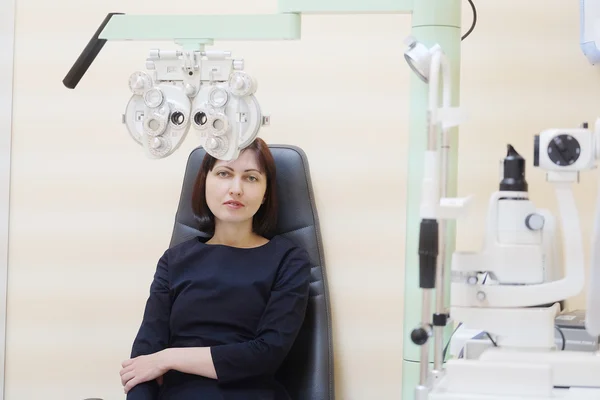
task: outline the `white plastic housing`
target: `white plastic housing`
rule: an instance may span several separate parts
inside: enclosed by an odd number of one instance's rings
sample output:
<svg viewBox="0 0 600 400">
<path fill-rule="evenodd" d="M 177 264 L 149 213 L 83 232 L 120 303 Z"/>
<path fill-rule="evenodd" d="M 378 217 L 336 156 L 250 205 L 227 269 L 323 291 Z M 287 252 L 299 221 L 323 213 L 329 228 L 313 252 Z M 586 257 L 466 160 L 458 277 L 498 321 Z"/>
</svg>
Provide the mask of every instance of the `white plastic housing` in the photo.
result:
<svg viewBox="0 0 600 400">
<path fill-rule="evenodd" d="M 532 284 L 544 282 L 547 268 L 544 252 L 544 236 L 547 228 L 532 230 L 526 225 L 527 217 L 540 214 L 534 204 L 527 199 L 527 193 L 517 192 L 496 192 L 491 197 L 488 208 L 484 249 L 480 252 L 454 252 L 452 260 L 452 271 L 465 273 L 484 271 L 490 273 L 500 284 Z M 510 198 L 522 198 L 516 200 Z"/>
<path fill-rule="evenodd" d="M 559 207 L 565 267 L 565 277 L 558 280 L 538 284 L 518 285 L 484 285 L 480 283 L 472 284 L 466 279 L 456 279 L 451 284 L 451 303 L 453 307 L 478 307 L 489 308 L 528 307 L 557 302 L 579 294 L 583 288 L 584 280 L 584 262 L 583 243 L 578 212 L 570 185 L 566 183 L 554 183 Z M 503 195 L 501 191 L 491 196 L 487 219 L 486 244 L 483 253 L 472 255 L 457 252 L 453 255 L 452 270 L 454 274 L 462 275 L 466 272 L 485 271 L 496 267 L 495 271 L 500 271 L 494 259 L 498 255 L 494 220 L 497 214 L 495 205 Z M 527 253 L 519 253 L 518 247 L 513 254 L 516 258 L 509 262 L 518 263 L 519 257 Z M 525 276 L 529 267 L 525 266 Z M 505 263 L 506 268 L 512 268 Z"/>
<path fill-rule="evenodd" d="M 544 170 L 549 171 L 571 172 L 585 170 L 593 168 L 595 164 L 596 156 L 595 152 L 596 150 L 594 136 L 592 132 L 586 129 L 550 129 L 541 132 L 539 135 L 539 167 Z M 578 141 L 580 146 L 580 151 L 579 158 L 572 165 L 557 165 L 549 158 L 549 152 L 552 151 L 549 146 L 551 141 L 559 135 L 567 135 Z"/>
<path fill-rule="evenodd" d="M 580 47 L 584 54 L 592 65 L 600 63 L 600 2 L 597 0 L 580 0 Z"/>
</svg>

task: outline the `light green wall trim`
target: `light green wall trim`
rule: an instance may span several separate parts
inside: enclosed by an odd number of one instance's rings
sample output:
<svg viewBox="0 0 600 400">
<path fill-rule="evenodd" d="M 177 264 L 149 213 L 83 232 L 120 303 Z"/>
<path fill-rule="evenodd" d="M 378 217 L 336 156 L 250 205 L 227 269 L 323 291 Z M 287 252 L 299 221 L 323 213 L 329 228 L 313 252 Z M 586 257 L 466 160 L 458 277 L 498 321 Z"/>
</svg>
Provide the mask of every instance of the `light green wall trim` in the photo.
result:
<svg viewBox="0 0 600 400">
<path fill-rule="evenodd" d="M 412 12 L 414 0 L 278 0 L 278 12 L 309 13 L 408 13 Z"/>
<path fill-rule="evenodd" d="M 297 14 L 274 14 L 272 15 L 117 15 L 113 16 L 100 35 L 99 39 L 116 40 L 163 40 L 170 41 L 182 39 L 246 40 L 293 40 L 300 39 L 301 31 L 301 16 Z"/>
<path fill-rule="evenodd" d="M 427 143 L 426 114 L 428 106 L 428 86 L 416 77 L 407 65 L 406 70 L 411 74 L 410 83 L 410 107 L 407 200 L 405 267 L 404 309 L 403 374 L 402 390 L 404 400 L 412 400 L 414 396 L 414 389 L 419 380 L 419 347 L 413 344 L 410 338 L 411 331 L 419 324 L 421 316 L 421 292 L 419 288 L 419 265 L 418 261 L 419 213 L 421 183 L 423 176 L 423 158 Z M 459 105 L 461 31 L 460 26 L 461 4 L 460 0 L 415 0 L 415 5 L 412 23 L 412 36 L 429 47 L 436 43 L 440 45 L 449 59 L 451 69 L 452 91 L 452 101 L 454 106 Z M 457 184 L 457 164 L 458 128 L 451 131 L 451 147 L 449 157 L 449 169 L 448 196 L 456 196 Z M 447 224 L 449 231 L 446 258 L 446 270 L 449 271 L 451 255 L 455 248 L 455 223 L 449 220 Z M 449 306 L 450 289 L 448 272 L 445 284 L 445 301 Z M 433 357 L 433 340 L 431 340 L 431 356 Z M 435 306 L 435 296 L 431 304 Z M 449 339 L 447 333 L 444 343 Z M 450 325 L 446 332 L 451 332 Z"/>
</svg>

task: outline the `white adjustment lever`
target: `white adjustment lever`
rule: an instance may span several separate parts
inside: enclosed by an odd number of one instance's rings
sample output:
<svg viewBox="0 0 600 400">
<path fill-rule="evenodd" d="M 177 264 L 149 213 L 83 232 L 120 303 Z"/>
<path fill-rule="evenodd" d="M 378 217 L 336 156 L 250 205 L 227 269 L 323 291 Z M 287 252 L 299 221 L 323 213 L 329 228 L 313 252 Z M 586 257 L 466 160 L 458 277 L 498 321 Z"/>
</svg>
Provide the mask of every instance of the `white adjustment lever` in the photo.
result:
<svg viewBox="0 0 600 400">
<path fill-rule="evenodd" d="M 444 219 L 448 220 L 457 219 L 466 215 L 470 206 L 472 202 L 473 196 L 469 196 L 461 198 L 441 198 L 440 203 L 438 215 L 440 219 Z"/>
<path fill-rule="evenodd" d="M 459 107 L 442 107 L 437 110 L 437 118 L 441 124 L 442 129 L 446 129 L 451 128 L 457 126 L 466 121 L 467 117 L 466 112 Z"/>
</svg>

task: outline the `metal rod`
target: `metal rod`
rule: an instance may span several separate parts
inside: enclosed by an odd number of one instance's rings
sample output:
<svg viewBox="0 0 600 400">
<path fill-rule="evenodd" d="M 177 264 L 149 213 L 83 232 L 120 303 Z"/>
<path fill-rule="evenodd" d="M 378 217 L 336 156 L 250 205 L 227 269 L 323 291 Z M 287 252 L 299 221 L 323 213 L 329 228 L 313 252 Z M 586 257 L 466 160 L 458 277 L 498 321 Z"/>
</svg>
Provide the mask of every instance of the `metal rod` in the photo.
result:
<svg viewBox="0 0 600 400">
<path fill-rule="evenodd" d="M 420 346 L 420 385 L 426 386 L 428 379 L 429 350 L 430 345 L 428 340 L 426 343 Z M 429 325 L 431 309 L 432 289 L 422 289 L 422 314 L 421 318 L 423 329 Z"/>
<path fill-rule="evenodd" d="M 445 219 L 439 218 L 439 249 L 437 262 L 435 288 L 436 292 L 436 297 L 435 314 L 440 315 L 445 314 L 445 289 L 444 285 L 446 276 L 446 256 L 447 232 Z M 450 141 L 447 129 L 442 129 L 441 133 L 440 160 L 440 179 L 439 183 L 440 187 L 440 198 L 444 198 L 448 196 L 448 178 Z M 434 371 L 441 371 L 443 367 L 444 357 L 443 353 L 444 343 L 444 334 L 445 326 L 434 326 L 433 332 L 434 336 Z M 451 107 L 450 76 L 450 68 L 448 60 L 444 54 L 440 59 L 440 63 L 443 86 L 443 107 Z"/>
<path fill-rule="evenodd" d="M 446 273 L 445 271 L 446 247 L 446 221 L 443 219 L 439 219 L 439 254 L 437 262 L 436 275 L 436 299 L 435 314 L 441 314 L 445 313 L 445 294 L 444 285 Z M 443 347 L 444 331 L 445 327 L 441 326 L 434 326 L 433 330 L 434 340 L 434 370 L 441 371 L 444 362 Z M 441 178 L 440 182 L 441 188 L 441 197 L 447 197 L 447 184 L 449 141 L 446 134 L 444 134 L 441 152 Z"/>
</svg>

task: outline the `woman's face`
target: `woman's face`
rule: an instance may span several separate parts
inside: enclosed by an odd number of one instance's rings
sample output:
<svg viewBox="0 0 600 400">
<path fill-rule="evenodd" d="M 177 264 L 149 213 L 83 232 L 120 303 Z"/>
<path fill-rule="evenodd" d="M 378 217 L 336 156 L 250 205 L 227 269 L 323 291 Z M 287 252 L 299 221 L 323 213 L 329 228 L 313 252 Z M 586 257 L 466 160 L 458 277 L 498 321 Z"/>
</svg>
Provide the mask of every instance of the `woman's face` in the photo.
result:
<svg viewBox="0 0 600 400">
<path fill-rule="evenodd" d="M 228 161 L 217 160 L 213 168 L 208 174 L 206 180 L 206 200 L 208 206 L 215 217 L 215 222 L 226 223 L 252 223 L 252 219 L 264 201 L 267 184 L 267 178 L 262 172 L 254 151 L 243 151 L 236 160 Z"/>
</svg>

